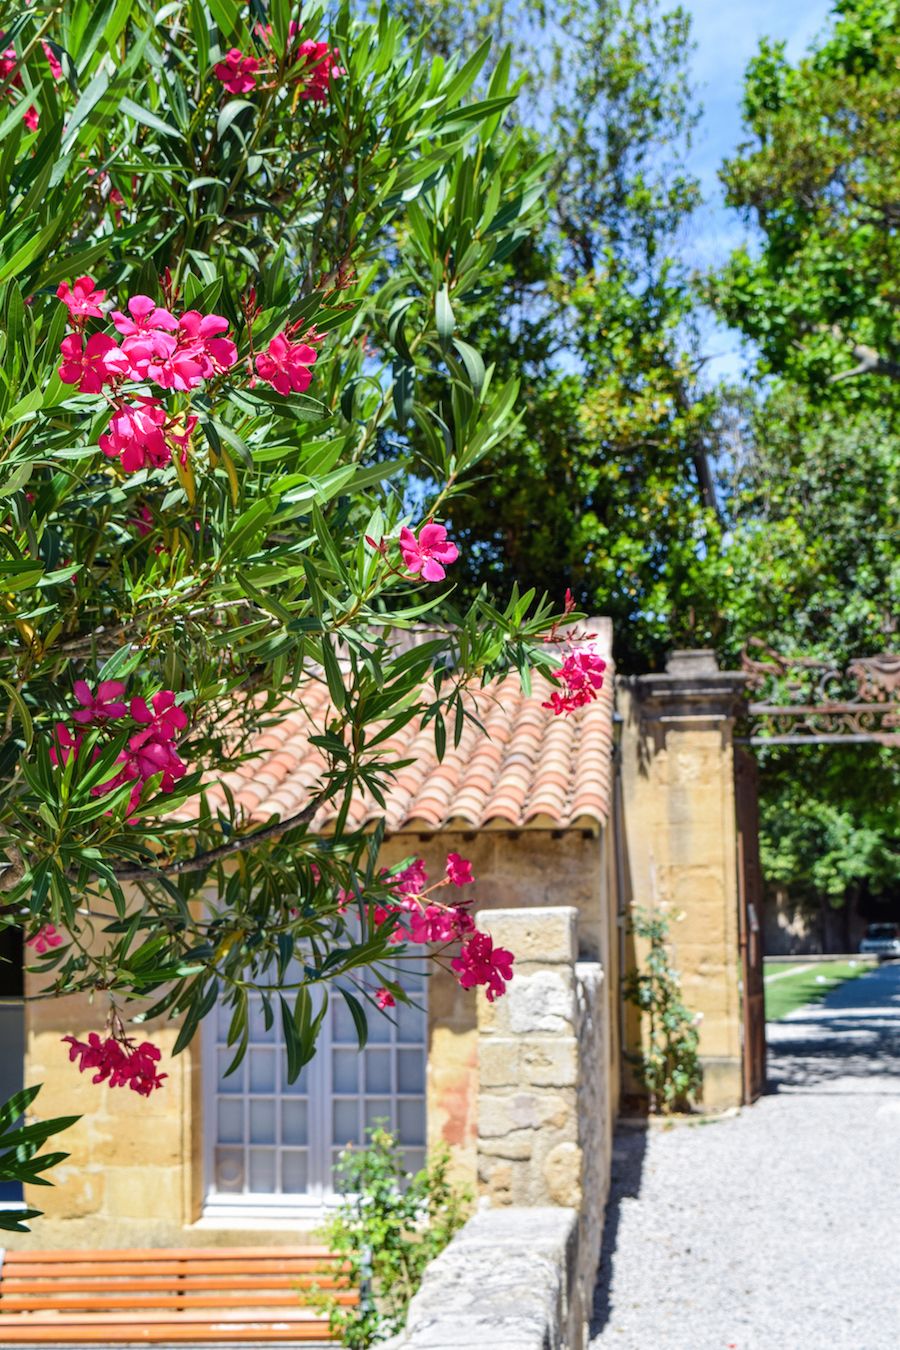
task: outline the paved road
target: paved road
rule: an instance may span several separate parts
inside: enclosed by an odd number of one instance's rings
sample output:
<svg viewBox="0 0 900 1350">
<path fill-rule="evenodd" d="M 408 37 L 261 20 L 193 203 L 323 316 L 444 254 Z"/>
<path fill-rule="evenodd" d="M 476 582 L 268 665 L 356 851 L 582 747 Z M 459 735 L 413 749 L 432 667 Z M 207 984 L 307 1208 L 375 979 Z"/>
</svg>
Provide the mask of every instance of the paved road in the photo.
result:
<svg viewBox="0 0 900 1350">
<path fill-rule="evenodd" d="M 592 1350 L 890 1350 L 900 1349 L 900 965 L 877 968 L 835 989 L 820 1007 L 797 1010 L 782 1022 L 769 1025 L 771 1094 L 733 1118 L 710 1125 L 618 1132 L 614 1157 L 613 1181 L 597 1295 Z"/>
</svg>

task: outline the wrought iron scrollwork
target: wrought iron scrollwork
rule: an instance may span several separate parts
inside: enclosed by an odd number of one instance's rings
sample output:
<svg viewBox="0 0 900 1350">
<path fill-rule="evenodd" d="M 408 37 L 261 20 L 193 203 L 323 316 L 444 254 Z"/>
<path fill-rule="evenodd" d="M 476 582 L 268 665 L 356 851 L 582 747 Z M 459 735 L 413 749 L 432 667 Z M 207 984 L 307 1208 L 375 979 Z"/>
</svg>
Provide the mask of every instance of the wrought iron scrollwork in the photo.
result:
<svg viewBox="0 0 900 1350">
<path fill-rule="evenodd" d="M 757 696 L 749 704 L 749 741 L 755 745 L 858 742 L 900 746 L 900 654 L 890 653 L 856 658 L 845 664 L 817 658 L 785 658 L 758 639 L 753 639 L 742 654 L 742 666 L 748 677 L 748 688 Z"/>
</svg>

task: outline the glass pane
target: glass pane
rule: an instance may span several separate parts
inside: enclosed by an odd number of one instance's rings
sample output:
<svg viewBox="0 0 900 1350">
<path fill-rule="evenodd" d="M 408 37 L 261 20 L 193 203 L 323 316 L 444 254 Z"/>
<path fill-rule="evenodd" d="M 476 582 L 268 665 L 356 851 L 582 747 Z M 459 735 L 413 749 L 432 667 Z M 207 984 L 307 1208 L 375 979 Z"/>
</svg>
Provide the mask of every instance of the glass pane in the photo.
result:
<svg viewBox="0 0 900 1350">
<path fill-rule="evenodd" d="M 402 1154 L 404 1171 L 414 1174 L 423 1168 L 425 1160 L 425 1150 L 421 1149 L 410 1148 L 404 1150 Z"/>
<path fill-rule="evenodd" d="M 219 1100 L 218 1105 L 218 1123 L 217 1138 L 220 1143 L 242 1143 L 244 1134 L 243 1129 L 243 1100 Z"/>
<path fill-rule="evenodd" d="M 401 1049 L 397 1052 L 397 1069 L 398 1091 L 402 1093 L 423 1093 L 425 1086 L 425 1065 L 424 1052 L 417 1050 Z"/>
<path fill-rule="evenodd" d="M 275 1142 L 275 1102 L 274 1098 L 251 1100 L 249 1108 L 250 1126 L 250 1142 L 258 1144 Z M 409 1142 L 419 1142 L 414 1139 Z"/>
<path fill-rule="evenodd" d="M 276 1039 L 276 1022 L 273 1018 L 271 1027 L 266 1030 L 261 999 L 251 999 L 249 1005 L 249 1030 L 251 1043 L 274 1043 Z"/>
<path fill-rule="evenodd" d="M 281 1091 L 292 1096 L 305 1096 L 309 1094 L 311 1068 L 310 1064 L 305 1065 L 297 1079 L 292 1083 L 287 1082 L 287 1069 L 286 1056 L 282 1042 L 279 1040 L 279 1047 L 276 1057 L 276 1061 L 280 1066 L 279 1076 L 281 1085 Z"/>
<path fill-rule="evenodd" d="M 303 1101 L 296 1101 L 282 1103 L 282 1140 L 283 1144 L 305 1145 L 309 1142 L 308 1137 L 307 1102 Z"/>
<path fill-rule="evenodd" d="M 241 1093 L 244 1089 L 244 1064 L 239 1065 L 234 1073 L 226 1077 L 226 1071 L 233 1059 L 236 1051 L 232 1049 L 226 1050 L 217 1051 L 218 1073 L 218 1091 L 222 1093 Z"/>
<path fill-rule="evenodd" d="M 365 1121 L 367 1128 L 380 1125 L 391 1130 L 394 1126 L 394 1118 L 392 1110 L 392 1103 L 390 1098 L 366 1098 Z"/>
<path fill-rule="evenodd" d="M 307 1156 L 305 1152 L 297 1151 L 285 1151 L 282 1155 L 282 1190 L 286 1193 L 300 1194 L 308 1192 L 308 1173 Z"/>
<path fill-rule="evenodd" d="M 332 1052 L 333 1091 L 340 1093 L 355 1093 L 359 1090 L 358 1075 L 361 1055 L 357 1049 L 351 1050 L 336 1050 Z"/>
<path fill-rule="evenodd" d="M 242 1192 L 244 1184 L 244 1173 L 243 1150 L 238 1148 L 217 1147 L 215 1151 L 215 1184 L 218 1191 L 231 1193 Z"/>
<path fill-rule="evenodd" d="M 395 1010 L 397 1015 L 397 1039 L 403 1042 L 415 1044 L 423 1044 L 425 1040 L 425 1027 L 426 1021 L 424 1012 L 416 1007 L 398 1004 Z"/>
<path fill-rule="evenodd" d="M 334 1042 L 358 1046 L 358 1040 L 352 1016 L 345 1001 L 342 997 L 336 996 L 331 1006 L 332 1012 L 332 1034 Z"/>
<path fill-rule="evenodd" d="M 233 1008 L 220 1001 L 217 1006 L 216 1024 L 217 1030 L 217 1038 L 221 1044 L 227 1040 L 227 1034 L 233 1015 Z"/>
<path fill-rule="evenodd" d="M 359 1128 L 359 1114 L 357 1100 L 346 1101 L 336 1100 L 333 1103 L 333 1129 L 332 1142 L 343 1147 L 348 1143 L 361 1143 Z"/>
<path fill-rule="evenodd" d="M 391 1092 L 391 1051 L 367 1050 L 363 1055 L 365 1066 L 365 1083 L 367 1092 L 387 1093 Z"/>
<path fill-rule="evenodd" d="M 249 1152 L 249 1189 L 251 1193 L 272 1194 L 276 1189 L 276 1174 L 275 1169 L 276 1155 L 274 1150 L 256 1149 Z"/>
<path fill-rule="evenodd" d="M 250 1091 L 256 1093 L 269 1093 L 274 1092 L 275 1088 L 276 1053 L 281 1053 L 273 1050 L 259 1049 L 253 1048 L 248 1053 L 250 1081 Z"/>
<path fill-rule="evenodd" d="M 398 1103 L 397 1113 L 398 1129 L 401 1141 L 407 1145 L 425 1145 L 425 1102 L 419 1101 L 402 1101 Z"/>
<path fill-rule="evenodd" d="M 388 1043 L 392 1040 L 393 1022 L 387 1016 L 373 1008 L 366 1008 L 369 1032 L 368 1037 L 368 1044 L 378 1043 L 383 1044 Z M 399 1008 L 391 1009 L 392 1015 L 397 1012 Z"/>
</svg>

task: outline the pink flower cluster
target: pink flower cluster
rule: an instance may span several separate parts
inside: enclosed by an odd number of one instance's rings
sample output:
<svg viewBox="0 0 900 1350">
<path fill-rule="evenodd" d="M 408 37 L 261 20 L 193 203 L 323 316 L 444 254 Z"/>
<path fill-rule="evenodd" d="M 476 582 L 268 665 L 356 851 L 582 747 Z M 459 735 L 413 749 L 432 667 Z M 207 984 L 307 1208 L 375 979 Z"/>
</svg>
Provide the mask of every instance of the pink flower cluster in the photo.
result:
<svg viewBox="0 0 900 1350">
<path fill-rule="evenodd" d="M 61 945 L 64 939 L 53 924 L 48 923 L 39 928 L 32 936 L 27 939 L 27 945 L 33 947 L 38 955 L 44 955 L 50 950 Z"/>
<path fill-rule="evenodd" d="M 131 1041 L 110 1036 L 103 1038 L 93 1031 L 85 1043 L 70 1035 L 61 1039 L 70 1045 L 69 1056 L 71 1062 L 79 1061 L 78 1067 L 81 1073 L 95 1070 L 92 1082 L 96 1084 L 107 1081 L 110 1087 L 126 1086 L 144 1097 L 149 1097 L 154 1090 L 160 1088 L 167 1075 L 156 1072 L 162 1054 L 157 1047 L 147 1041 L 136 1046 Z"/>
<path fill-rule="evenodd" d="M 191 310 L 178 314 L 142 294 L 130 297 L 124 310 L 112 310 L 111 317 L 119 338 L 101 330 L 87 334 L 88 321 L 105 318 L 109 306 L 105 293 L 89 275 L 58 286 L 57 297 L 67 306 L 72 331 L 61 342 L 60 380 L 87 394 L 105 394 L 113 409 L 108 429 L 99 437 L 99 446 L 109 458 L 117 459 L 126 473 L 165 466 L 177 452 L 180 464 L 185 464 L 198 418 L 191 412 L 170 413 L 159 393 L 139 392 L 127 397 L 120 390 L 124 382 L 156 386 L 163 394 L 189 392 L 209 380 L 233 370 L 238 361 L 238 351 L 224 316 Z M 300 342 L 294 339 L 301 325 L 294 324 L 272 338 L 266 350 L 255 357 L 256 375 L 250 367 L 251 386 L 258 376 L 284 396 L 308 389 L 317 355 L 314 345 L 325 339 L 311 327 Z M 254 311 L 245 307 L 250 331 Z"/>
<path fill-rule="evenodd" d="M 14 46 L 10 45 L 0 53 L 0 82 L 8 82 L 8 97 L 14 98 L 14 91 L 24 90 L 18 55 Z M 58 82 L 63 76 L 61 64 L 49 44 L 42 39 L 42 48 L 53 78 Z M 39 114 L 37 108 L 32 104 L 25 111 L 23 122 L 27 129 L 33 132 L 37 130 L 39 125 Z M 6 36 L 0 31 L 0 42 Z"/>
<path fill-rule="evenodd" d="M 398 897 L 397 902 L 372 906 L 370 913 L 377 927 L 389 921 L 396 922 L 389 941 L 396 943 L 408 940 L 424 944 L 444 944 L 461 940 L 460 953 L 450 963 L 464 989 L 484 984 L 489 1002 L 504 993 L 506 984 L 512 977 L 513 955 L 502 948 L 494 948 L 491 936 L 477 931 L 466 903 L 445 904 L 435 898 L 434 892 L 448 886 L 460 887 L 474 882 L 471 863 L 452 851 L 448 856 L 445 877 L 430 887 L 423 861 L 418 859 L 386 882 Z M 394 1000 L 387 990 L 376 991 L 375 998 L 381 1008 L 394 1006 Z"/>
<path fill-rule="evenodd" d="M 132 820 L 141 799 L 146 782 L 161 774 L 159 790 L 164 793 L 172 792 L 177 780 L 183 777 L 188 770 L 176 751 L 175 741 L 178 733 L 187 726 L 187 715 L 177 706 L 173 691 L 162 690 L 153 695 L 149 704 L 141 697 L 133 697 L 128 705 L 123 701 L 126 686 L 118 681 L 102 681 L 93 692 L 85 681 L 77 681 L 73 688 L 79 706 L 71 715 L 78 726 L 100 728 L 109 727 L 129 716 L 136 729 L 115 761 L 121 767 L 113 777 L 91 789 L 94 796 L 103 796 L 125 784 L 131 783 L 128 811 Z M 53 764 L 66 764 L 70 756 L 78 753 L 83 737 L 59 722 L 55 728 L 55 744 L 49 752 Z"/>
<path fill-rule="evenodd" d="M 160 397 L 142 393 L 128 400 L 119 391 L 122 382 L 153 383 L 165 392 L 190 390 L 236 365 L 238 349 L 228 333 L 229 322 L 221 316 L 189 310 L 177 316 L 144 294 L 130 297 L 126 311 L 114 310 L 111 317 L 122 342 L 105 332 L 84 333 L 88 319 L 105 318 L 106 291 L 97 289 L 93 278 L 84 275 L 71 284 L 64 282 L 57 289 L 58 298 L 67 306 L 73 330 L 61 343 L 60 379 L 83 393 L 98 394 L 110 388 L 113 413 L 108 430 L 99 439 L 100 447 L 109 458 L 118 458 L 126 473 L 168 464 L 175 448 L 184 460 L 197 419 L 193 414 L 170 415 Z"/>
<path fill-rule="evenodd" d="M 555 690 L 551 693 L 549 701 L 542 703 L 543 707 L 550 708 L 557 715 L 567 713 L 596 699 L 603 684 L 603 675 L 607 663 L 593 650 L 586 648 L 571 652 L 559 668 L 551 672 L 551 678 L 563 686 L 562 692 Z"/>
<path fill-rule="evenodd" d="M 301 85 L 299 96 L 304 101 L 326 102 L 331 81 L 347 73 L 345 68 L 340 65 L 338 52 L 327 43 L 306 39 L 297 43 L 301 27 L 295 20 L 289 24 L 288 49 L 285 62 L 288 81 Z M 213 73 L 228 93 L 237 96 L 248 94 L 256 87 L 257 77 L 264 68 L 270 75 L 275 73 L 276 61 L 271 50 L 267 51 L 265 59 L 243 53 L 236 47 L 226 53 L 225 58 L 213 67 Z M 259 24 L 256 30 L 257 36 L 267 49 L 271 44 L 271 26 Z"/>
</svg>

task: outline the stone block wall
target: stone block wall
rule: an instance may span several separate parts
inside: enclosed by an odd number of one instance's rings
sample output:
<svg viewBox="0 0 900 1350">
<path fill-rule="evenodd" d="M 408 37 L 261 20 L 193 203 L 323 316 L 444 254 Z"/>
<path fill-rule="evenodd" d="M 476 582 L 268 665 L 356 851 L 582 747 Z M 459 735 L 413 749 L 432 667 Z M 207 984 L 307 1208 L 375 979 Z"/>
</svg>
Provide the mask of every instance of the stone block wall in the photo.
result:
<svg viewBox="0 0 900 1350">
<path fill-rule="evenodd" d="M 495 943 L 516 952 L 516 973 L 505 997 L 491 1004 L 479 997 L 478 1177 L 480 1194 L 493 1207 L 564 1207 L 578 1214 L 569 1299 L 574 1320 L 588 1321 L 599 1254 L 610 1167 L 612 1127 L 608 993 L 599 963 L 578 961 L 575 908 L 561 907 L 538 910 L 501 910 L 480 914 L 479 925 L 491 933 Z"/>
</svg>

